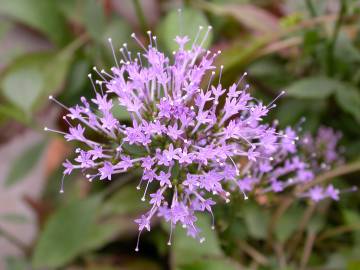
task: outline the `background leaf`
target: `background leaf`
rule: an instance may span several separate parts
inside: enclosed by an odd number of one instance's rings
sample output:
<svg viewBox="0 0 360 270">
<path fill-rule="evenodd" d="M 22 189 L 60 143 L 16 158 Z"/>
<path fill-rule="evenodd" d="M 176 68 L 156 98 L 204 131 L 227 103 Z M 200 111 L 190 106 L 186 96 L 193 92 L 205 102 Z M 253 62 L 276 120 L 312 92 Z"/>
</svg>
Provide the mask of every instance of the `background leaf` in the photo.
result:
<svg viewBox="0 0 360 270">
<path fill-rule="evenodd" d="M 290 85 L 286 88 L 286 92 L 288 96 L 299 98 L 316 99 L 321 99 L 329 97 L 335 90 L 337 85 L 337 81 L 330 78 L 319 76 L 310 77 L 299 80 Z"/>
<path fill-rule="evenodd" d="M 198 42 L 202 40 L 209 24 L 206 18 L 202 12 L 198 10 L 189 8 L 184 8 L 186 9 L 182 9 L 181 17 L 176 9 L 168 13 L 164 19 L 160 22 L 158 30 L 159 37 L 158 41 L 162 43 L 167 50 L 167 51 L 171 52 L 178 49 L 178 45 L 174 40 L 177 35 L 182 36 L 187 35 L 191 41 L 186 44 L 185 48 L 188 49 L 191 47 L 192 42 L 199 30 L 199 25 L 204 27 L 199 37 Z M 208 48 L 211 43 L 213 34 L 211 30 L 209 34 L 203 45 L 203 48 Z"/>
<path fill-rule="evenodd" d="M 199 228 L 201 228 L 201 237 L 205 237 L 205 241 L 200 245 L 199 241 L 187 236 L 185 229 L 181 228 L 181 226 L 177 226 L 173 237 L 172 253 L 174 264 L 178 267 L 191 264 L 202 261 L 206 258 L 213 257 L 211 256 L 219 257 L 223 256 L 215 231 L 211 229 L 211 225 L 209 221 L 208 216 L 199 215 L 197 223 Z"/>
<path fill-rule="evenodd" d="M 360 90 L 350 85 L 343 84 L 337 89 L 336 94 L 336 100 L 339 105 L 344 111 L 349 113 L 353 115 L 354 117 L 358 122 L 360 125 Z"/>
<path fill-rule="evenodd" d="M 43 141 L 40 142 L 27 149 L 14 161 L 5 181 L 5 186 L 9 187 L 17 183 L 23 179 L 31 170 L 37 163 L 41 157 L 41 155 L 45 147 L 46 143 Z"/>
<path fill-rule="evenodd" d="M 68 38 L 68 29 L 64 19 L 58 11 L 55 1 L 41 0 L 0 0 L 0 14 L 8 16 L 38 30 L 43 33 L 47 36 L 54 42 L 58 45 L 62 45 L 65 44 Z"/>
<path fill-rule="evenodd" d="M 48 100 L 48 95 L 58 90 L 62 85 L 67 73 L 70 63 L 71 63 L 73 51 L 71 50 L 65 50 L 58 53 L 52 53 L 48 52 L 44 53 L 35 53 L 22 56 L 15 60 L 6 70 L 2 77 L 0 84 L 3 93 L 7 100 L 26 113 L 29 113 L 40 109 L 44 102 Z"/>
<path fill-rule="evenodd" d="M 49 219 L 36 245 L 32 260 L 34 268 L 60 267 L 67 263 L 83 252 L 84 247 L 88 247 L 89 243 L 89 237 L 91 236 L 92 230 L 96 217 L 97 211 L 100 201 L 100 197 L 91 197 L 91 198 L 80 200 L 76 200 L 63 207 L 58 209 Z"/>
<path fill-rule="evenodd" d="M 37 53 L 33 54 L 27 55 L 18 58 L 9 66 L 4 74 L 3 74 L 1 82 L 1 87 L 4 95 L 10 102 L 26 112 L 30 112 L 32 110 L 36 100 L 45 87 L 45 77 L 42 68 L 48 63 L 52 56 L 50 53 Z"/>
<path fill-rule="evenodd" d="M 87 0 L 86 2 L 85 0 L 84 18 L 84 22 L 87 31 L 92 38 L 97 41 L 102 42 L 106 22 L 105 21 L 105 16 L 102 4 L 102 2 L 94 0 Z"/>
<path fill-rule="evenodd" d="M 179 267 L 176 269 L 181 270 L 230 270 L 236 270 L 240 268 L 235 264 L 235 263 L 228 259 L 221 259 L 217 258 L 207 257 L 207 258 L 197 262 Z"/>
<path fill-rule="evenodd" d="M 243 214 L 245 222 L 246 225 L 250 235 L 255 238 L 258 239 L 265 239 L 267 235 L 267 229 L 268 225 L 269 217 L 268 213 L 263 209 L 262 210 L 259 206 L 252 204 L 251 204 L 246 205 L 248 206 L 243 208 Z"/>
<path fill-rule="evenodd" d="M 26 260 L 22 258 L 12 257 L 7 257 L 6 259 L 5 257 L 6 270 L 26 270 L 30 269 L 30 265 L 29 264 Z"/>
<path fill-rule="evenodd" d="M 276 225 L 275 231 L 275 235 L 280 242 L 285 242 L 292 234 L 295 231 L 299 224 L 297 222 L 293 222 L 296 220 L 300 220 L 299 219 L 304 211 L 300 208 L 298 207 L 292 207 L 292 208 L 288 210 L 285 214 L 281 216 Z"/>
<path fill-rule="evenodd" d="M 138 214 L 144 211 L 148 208 L 147 204 L 141 201 L 142 194 L 138 191 L 134 185 L 128 185 L 121 188 L 108 199 L 104 203 L 101 210 L 101 214 L 106 216 L 113 215 L 131 215 Z M 123 179 L 118 179 L 119 182 Z"/>
</svg>

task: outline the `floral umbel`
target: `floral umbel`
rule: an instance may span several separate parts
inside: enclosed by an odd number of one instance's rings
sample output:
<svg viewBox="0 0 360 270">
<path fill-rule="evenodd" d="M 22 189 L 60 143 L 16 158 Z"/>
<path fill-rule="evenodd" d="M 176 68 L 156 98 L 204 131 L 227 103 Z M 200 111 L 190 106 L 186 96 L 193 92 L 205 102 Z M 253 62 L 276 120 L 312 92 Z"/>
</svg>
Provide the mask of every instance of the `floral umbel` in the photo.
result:
<svg viewBox="0 0 360 270">
<path fill-rule="evenodd" d="M 188 235 L 197 239 L 201 242 L 205 240 L 201 235 L 201 230 L 197 226 L 196 212 L 207 212 L 212 216 L 214 225 L 213 207 L 218 201 L 230 202 L 230 192 L 242 192 L 245 200 L 251 192 L 280 192 L 289 186 L 310 181 L 314 178 L 314 168 L 322 164 L 308 163 L 298 152 L 295 142 L 298 138 L 294 131 L 288 127 L 285 131 L 278 131 L 275 124 L 264 124 L 263 119 L 275 105 L 275 100 L 269 104 L 263 104 L 252 97 L 249 92 L 249 85 L 244 83 L 245 74 L 228 88 L 224 88 L 221 83 L 223 67 L 217 68 L 213 63 L 220 51 L 214 53 L 201 48 L 211 28 L 205 30 L 200 27 L 197 37 L 191 42 L 187 36 L 176 36 L 175 41 L 179 47 L 170 58 L 157 49 L 157 38 L 149 32 L 149 45 L 145 46 L 132 34 L 144 51 L 135 55 L 128 51 L 126 44 L 120 49 L 121 61 L 117 56 L 110 40 L 111 47 L 117 64 L 108 71 L 93 69 L 97 74 L 97 81 L 89 74 L 94 91 L 94 98 L 90 100 L 82 97 L 80 104 L 70 108 L 49 97 L 69 111 L 63 119 L 69 124 L 69 132 L 64 134 L 67 141 L 79 141 L 83 146 L 76 149 L 76 158 L 72 161 L 66 160 L 65 165 L 64 176 L 72 173 L 77 168 L 90 180 L 110 181 L 117 175 L 138 168 L 143 172 L 137 188 L 142 194 L 138 197 L 150 204 L 148 211 L 135 220 L 139 227 L 139 235 L 135 251 L 138 250 L 140 234 L 145 230 L 150 231 L 152 218 L 159 217 L 169 223 L 170 229 L 169 246 L 174 227 L 179 224 L 186 230 Z M 339 191 L 330 186 L 325 189 L 320 187 L 302 195 L 317 201 L 327 196 L 337 200 Z M 114 106 L 120 106 L 126 109 L 131 118 L 131 124 L 127 125 L 119 121 L 113 114 Z M 317 143 L 307 136 L 307 142 L 301 139 L 301 147 L 311 152 Z M 324 163 L 334 162 L 335 147 L 324 153 Z M 87 134 L 90 130 L 98 135 L 91 137 Z M 154 190 L 153 194 L 147 190 Z"/>
</svg>

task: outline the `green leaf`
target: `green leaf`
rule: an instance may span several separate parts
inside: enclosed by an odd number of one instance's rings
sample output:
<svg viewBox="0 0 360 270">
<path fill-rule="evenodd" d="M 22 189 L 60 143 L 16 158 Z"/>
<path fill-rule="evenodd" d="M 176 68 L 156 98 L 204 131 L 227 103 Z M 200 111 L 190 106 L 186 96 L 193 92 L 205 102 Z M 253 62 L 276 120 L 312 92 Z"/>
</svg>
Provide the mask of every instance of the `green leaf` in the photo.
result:
<svg viewBox="0 0 360 270">
<path fill-rule="evenodd" d="M 334 80 L 330 78 L 319 76 L 314 77 L 310 77 L 299 80 L 290 85 L 286 89 L 287 95 L 298 98 L 309 99 L 323 99 L 329 97 L 336 89 L 338 81 Z"/>
<path fill-rule="evenodd" d="M 144 211 L 148 208 L 148 204 L 141 201 L 142 194 L 138 191 L 134 185 L 128 185 L 123 187 L 113 195 L 109 199 L 105 201 L 101 210 L 101 214 L 106 216 L 111 215 L 131 215 L 140 213 Z M 118 181 L 122 181 L 119 178 Z"/>
<path fill-rule="evenodd" d="M 285 242 L 294 232 L 298 226 L 298 222 L 302 214 L 302 209 L 298 207 L 293 207 L 287 211 L 284 215 L 282 215 L 280 219 L 279 219 L 275 229 L 275 235 L 277 239 L 281 242 Z"/>
<path fill-rule="evenodd" d="M 147 154 L 146 149 L 144 147 L 137 145 L 133 144 L 131 145 L 127 143 L 124 143 L 122 146 L 122 147 L 126 153 L 128 153 L 137 157 L 142 157 Z"/>
<path fill-rule="evenodd" d="M 15 106 L 11 104 L 0 104 L 0 116 L 7 118 L 13 119 L 21 123 L 25 124 L 29 124 L 29 118 L 22 110 Z"/>
<path fill-rule="evenodd" d="M 345 269 L 350 270 L 359 270 L 360 268 L 360 260 L 356 260 L 348 262 L 347 268 Z"/>
<path fill-rule="evenodd" d="M 83 253 L 95 250 L 100 248 L 104 246 L 108 243 L 112 241 L 117 237 L 122 236 L 127 236 L 130 234 L 135 234 L 138 232 L 137 228 L 134 224 L 133 218 L 123 216 L 123 217 L 108 219 L 104 222 L 99 222 L 93 225 L 89 234 L 89 236 L 83 247 L 82 252 Z M 101 220 L 100 216 L 97 218 Z"/>
<path fill-rule="evenodd" d="M 123 20 L 122 20 L 118 17 L 113 17 L 111 21 L 107 26 L 105 30 L 100 37 L 102 38 L 103 44 L 103 45 L 107 47 L 110 54 L 111 52 L 108 42 L 108 38 L 111 38 L 115 48 L 119 48 L 121 43 L 122 44 L 128 40 L 132 32 L 130 26 Z"/>
<path fill-rule="evenodd" d="M 202 262 L 206 258 L 213 256 L 218 257 L 224 256 L 220 247 L 215 231 L 211 229 L 211 225 L 209 221 L 208 216 L 200 215 L 199 214 L 197 224 L 200 229 L 201 227 L 201 237 L 205 237 L 205 241 L 202 243 L 186 235 L 186 230 L 180 227 L 182 226 L 177 226 L 174 232 L 172 249 L 172 253 L 174 261 L 174 265 L 178 267 L 198 262 Z"/>
<path fill-rule="evenodd" d="M 104 10 L 100 1 L 94 0 L 88 0 L 85 2 L 85 6 L 84 23 L 87 31 L 92 38 L 97 41 L 102 42 L 104 30 L 105 28 L 105 17 Z"/>
<path fill-rule="evenodd" d="M 60 88 L 64 80 L 71 61 L 73 51 L 65 50 L 59 53 L 35 53 L 21 56 L 14 61 L 7 69 L 3 75 L 0 84 L 0 86 L 4 95 L 8 101 L 26 113 L 30 113 L 32 111 L 38 110 L 44 102 L 47 102 L 47 98 L 49 94 L 53 93 Z"/>
<path fill-rule="evenodd" d="M 84 9 L 83 4 L 84 6 L 84 1 L 82 0 L 62 0 L 60 1 L 54 1 L 59 11 L 66 19 L 66 20 L 78 25 L 82 25 L 84 20 Z"/>
<path fill-rule="evenodd" d="M 307 225 L 307 229 L 308 231 L 313 233 L 317 233 L 321 230 L 322 230 L 325 224 L 325 222 L 324 217 L 320 215 L 317 215 L 312 217 Z"/>
<path fill-rule="evenodd" d="M 360 217 L 357 211 L 350 209 L 342 209 L 342 214 L 344 219 L 344 223 L 347 225 L 352 226 L 359 224 L 360 224 Z M 354 230 L 353 233 L 355 242 L 360 243 L 360 230 Z"/>
<path fill-rule="evenodd" d="M 6 266 L 6 270 L 26 270 L 30 269 L 29 263 L 23 258 L 11 257 L 6 257 L 5 262 Z"/>
<path fill-rule="evenodd" d="M 0 0 L 0 14 L 8 16 L 29 26 L 40 31 L 41 32 L 46 35 L 54 42 L 58 45 L 63 45 L 67 41 L 69 32 L 66 23 L 64 19 L 59 12 L 55 4 L 55 1 L 43 0 Z"/>
<path fill-rule="evenodd" d="M 48 62 L 46 66 L 45 79 L 45 86 L 35 105 L 37 109 L 45 101 L 46 101 L 49 95 L 55 93 L 63 86 L 65 80 L 71 63 L 73 59 L 73 55 L 76 48 L 72 48 L 70 44 L 68 47 L 58 53 Z M 74 41 L 73 45 L 74 43 L 78 41 Z"/>
<path fill-rule="evenodd" d="M 248 206 L 243 208 L 243 213 L 246 225 L 250 235 L 255 238 L 258 239 L 265 239 L 267 235 L 267 231 L 269 219 L 269 214 L 265 210 L 254 204 L 249 204 Z"/>
<path fill-rule="evenodd" d="M 111 240 L 117 232 L 119 230 L 118 227 L 119 224 L 94 224 L 94 227 L 93 225 L 89 234 L 91 237 L 87 239 L 87 240 L 84 244 L 83 250 L 81 251 L 85 251 L 94 250 L 103 246 Z"/>
<path fill-rule="evenodd" d="M 23 179 L 26 175 L 26 174 L 30 172 L 32 168 L 36 165 L 39 160 L 44 149 L 46 145 L 44 141 L 40 141 L 42 142 L 38 143 L 27 149 L 13 162 L 5 181 L 5 187 L 9 187 L 17 183 Z"/>
<path fill-rule="evenodd" d="M 346 31 L 342 31 L 339 35 L 338 40 L 336 43 L 335 50 L 335 55 L 339 60 L 343 61 L 348 64 L 350 64 L 356 62 L 360 62 L 360 52 L 357 47 L 356 49 L 355 43 L 348 36 L 345 32 Z"/>
<path fill-rule="evenodd" d="M 87 76 L 89 72 L 90 68 L 90 64 L 88 60 L 83 58 L 80 58 L 73 62 L 70 68 L 66 82 L 66 91 L 62 91 L 60 98 L 62 103 L 66 104 L 70 106 L 77 104 L 81 94 L 81 91 L 85 89 L 89 81 Z M 88 92 L 88 88 L 84 91 Z"/>
<path fill-rule="evenodd" d="M 179 15 L 178 11 L 174 10 L 168 13 L 164 19 L 160 22 L 158 30 L 159 35 L 160 39 L 159 40 L 165 47 L 169 52 L 175 51 L 178 49 L 178 45 L 174 40 L 176 36 L 182 36 L 186 35 L 189 37 L 190 41 L 186 44 L 185 49 L 190 49 L 191 46 L 199 30 L 199 25 L 204 27 L 198 39 L 198 44 L 202 40 L 209 24 L 206 17 L 201 11 L 194 9 L 188 8 L 182 9 L 181 15 Z M 203 45 L 204 48 L 208 48 L 211 43 L 213 35 L 211 30 L 206 40 Z"/>
<path fill-rule="evenodd" d="M 18 57 L 8 68 L 3 76 L 1 83 L 1 87 L 4 95 L 10 102 L 26 112 L 30 112 L 31 111 L 36 100 L 45 86 L 45 78 L 41 68 L 43 66 L 48 62 L 51 57 L 51 54 L 45 53 L 43 54 L 38 53 Z"/>
<path fill-rule="evenodd" d="M 354 116 L 354 117 L 360 125 L 360 89 L 355 88 L 354 86 L 343 83 L 342 83 L 338 88 L 336 92 L 336 100 L 338 104 L 344 111 L 349 113 Z"/>
<path fill-rule="evenodd" d="M 114 98 L 113 101 L 113 106 L 112 110 L 111 110 L 115 118 L 116 118 L 121 121 L 130 121 L 131 119 L 130 115 L 128 111 L 124 106 L 120 105 L 118 99 Z"/>
<path fill-rule="evenodd" d="M 245 47 L 243 41 L 239 42 L 236 42 L 222 52 L 222 53 L 217 59 L 216 63 L 220 63 L 224 65 L 224 72 L 233 73 L 232 76 L 239 78 L 239 70 L 243 69 L 252 62 L 261 56 L 261 50 L 269 43 L 269 39 L 265 37 L 261 36 L 259 37 L 255 36 L 250 38 L 247 42 Z"/>
<path fill-rule="evenodd" d="M 89 246 L 89 239 L 91 236 L 93 226 L 96 218 L 97 210 L 100 201 L 100 197 L 93 197 L 85 199 L 76 200 L 57 210 L 49 219 L 35 247 L 32 259 L 33 268 L 54 268 L 63 266 L 83 252 L 84 248 Z"/>
<path fill-rule="evenodd" d="M 240 268 L 235 264 L 235 263 L 228 259 L 222 259 L 224 258 L 216 259 L 210 257 L 200 261 L 194 263 L 181 266 L 175 269 L 182 270 L 232 270 L 236 270 Z"/>
</svg>

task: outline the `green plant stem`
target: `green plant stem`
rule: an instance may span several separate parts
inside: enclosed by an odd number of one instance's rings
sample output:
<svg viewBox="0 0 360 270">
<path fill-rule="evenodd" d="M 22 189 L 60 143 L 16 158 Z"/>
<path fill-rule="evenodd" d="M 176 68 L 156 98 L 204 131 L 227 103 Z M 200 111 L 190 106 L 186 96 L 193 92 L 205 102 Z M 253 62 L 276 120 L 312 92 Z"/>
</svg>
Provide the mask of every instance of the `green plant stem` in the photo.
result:
<svg viewBox="0 0 360 270">
<path fill-rule="evenodd" d="M 316 208 L 316 204 L 311 202 L 311 203 L 304 212 L 304 213 L 301 219 L 297 230 L 295 234 L 291 240 L 290 238 L 288 249 L 287 247 L 288 253 L 288 259 L 294 253 L 297 248 L 297 247 L 301 240 L 306 226 L 313 215 L 314 212 Z"/>
<path fill-rule="evenodd" d="M 313 232 L 308 232 L 305 242 L 303 253 L 300 264 L 300 270 L 304 270 L 305 269 L 310 257 L 314 244 L 316 238 L 316 234 Z"/>
<path fill-rule="evenodd" d="M 138 18 L 139 18 L 140 26 L 143 32 L 145 33 L 148 29 L 148 25 L 142 8 L 139 0 L 133 0 L 135 10 Z"/>
<path fill-rule="evenodd" d="M 276 242 L 274 243 L 273 244 L 273 248 L 276 254 L 277 259 L 279 267 L 279 269 L 286 269 L 287 265 L 286 258 L 283 247 L 282 243 Z"/>
<path fill-rule="evenodd" d="M 313 4 L 311 0 L 305 0 L 305 2 L 311 16 L 312 17 L 316 17 L 317 15 L 317 13 Z"/>
<path fill-rule="evenodd" d="M 336 44 L 341 26 L 343 22 L 346 11 L 346 0 L 341 0 L 341 4 L 338 16 L 337 18 L 332 36 L 328 44 L 327 49 L 327 73 L 331 78 L 334 74 L 334 53 Z"/>
<path fill-rule="evenodd" d="M 359 230 L 360 228 L 360 223 L 355 223 L 355 224 L 339 226 L 325 231 L 316 238 L 317 242 L 322 241 L 329 238 L 342 234 L 347 232 L 351 232 L 355 230 Z"/>
<path fill-rule="evenodd" d="M 246 242 L 241 240 L 238 240 L 237 242 L 240 248 L 241 249 L 253 259 L 256 263 L 260 265 L 264 265 L 264 266 L 269 264 L 269 262 L 265 255 L 264 255 L 252 246 Z"/>
<path fill-rule="evenodd" d="M 2 236 L 15 246 L 21 250 L 25 254 L 29 253 L 28 252 L 28 248 L 26 244 L 24 243 L 19 239 L 5 230 L 5 229 L 0 226 L 0 236 Z"/>
</svg>

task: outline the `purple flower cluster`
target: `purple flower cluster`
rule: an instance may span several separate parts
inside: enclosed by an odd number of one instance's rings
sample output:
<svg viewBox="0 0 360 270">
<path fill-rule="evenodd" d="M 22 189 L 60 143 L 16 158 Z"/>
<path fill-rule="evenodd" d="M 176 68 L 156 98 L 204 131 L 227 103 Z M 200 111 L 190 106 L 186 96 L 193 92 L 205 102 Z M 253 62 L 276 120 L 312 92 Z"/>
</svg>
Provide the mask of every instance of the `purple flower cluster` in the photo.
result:
<svg viewBox="0 0 360 270">
<path fill-rule="evenodd" d="M 278 132 L 275 127 L 261 122 L 275 104 L 265 105 L 251 97 L 248 91 L 249 85 L 243 85 L 244 74 L 238 82 L 225 89 L 221 84 L 222 65 L 218 70 L 213 64 L 214 60 L 221 52 L 214 53 L 204 50 L 202 46 L 211 28 L 207 30 L 201 39 L 202 27 L 188 50 L 184 47 L 191 41 L 185 36 L 176 36 L 175 41 L 179 47 L 170 59 L 157 49 L 157 38 L 149 32 L 149 46 L 144 46 L 133 33 L 132 37 L 142 46 L 143 52 L 132 55 L 125 43 L 120 50 L 122 60 L 118 59 L 110 41 L 116 64 L 110 71 L 93 69 L 99 75 L 96 81 L 89 75 L 95 94 L 92 100 L 81 97 L 81 103 L 71 108 L 65 106 L 52 97 L 49 97 L 68 111 L 64 119 L 69 124 L 69 132 L 63 134 L 67 141 L 81 142 L 82 148 L 77 148 L 75 160 L 64 162 L 64 176 L 71 174 L 74 169 L 81 170 L 89 181 L 96 179 L 105 180 L 112 180 L 114 176 L 139 167 L 144 172 L 136 189 L 143 189 L 141 200 L 150 202 L 149 211 L 134 221 L 139 225 L 139 234 L 136 250 L 137 252 L 141 233 L 145 230 L 150 231 L 152 218 L 160 217 L 170 224 L 169 246 L 173 228 L 180 223 L 190 236 L 204 242 L 196 223 L 196 212 L 208 212 L 214 219 L 212 208 L 219 199 L 226 202 L 230 201 L 230 191 L 239 190 L 247 200 L 246 193 L 252 191 L 256 185 L 265 179 L 272 191 L 279 192 L 288 186 L 312 180 L 314 176 L 313 168 L 296 155 L 296 133 L 289 128 L 282 132 Z M 131 119 L 129 124 L 122 123 L 113 115 L 114 106 L 121 106 L 127 110 Z M 309 194 L 315 201 L 324 196 L 324 191 L 313 190 Z M 327 160 L 334 160 L 336 154 L 329 149 L 324 152 Z M 328 187 L 325 191 L 333 198 L 337 198 L 335 189 Z M 306 146 L 311 153 L 313 145 L 309 142 Z M 295 176 L 283 181 L 290 173 Z M 63 178 L 60 192 L 63 192 Z M 208 83 L 202 85 L 206 77 Z M 155 190 L 149 194 L 148 190 Z"/>
<path fill-rule="evenodd" d="M 288 127 L 282 132 L 277 145 L 269 152 L 270 158 L 266 159 L 262 159 L 248 167 L 246 171 L 239 174 L 243 176 L 238 182 L 240 190 L 247 192 L 255 191 L 261 194 L 271 192 L 277 193 L 282 192 L 287 188 L 305 184 L 314 180 L 316 176 L 342 163 L 343 159 L 338 148 L 338 142 L 341 137 L 340 133 L 334 131 L 330 128 L 323 127 L 319 128 L 317 135 L 314 137 L 309 133 L 304 134 L 297 144 L 292 143 L 297 139 L 295 130 Z M 327 186 L 316 186 L 300 195 L 303 198 L 308 198 L 315 202 L 328 198 L 335 200 L 339 199 L 340 190 L 335 188 L 331 184 Z"/>
</svg>

